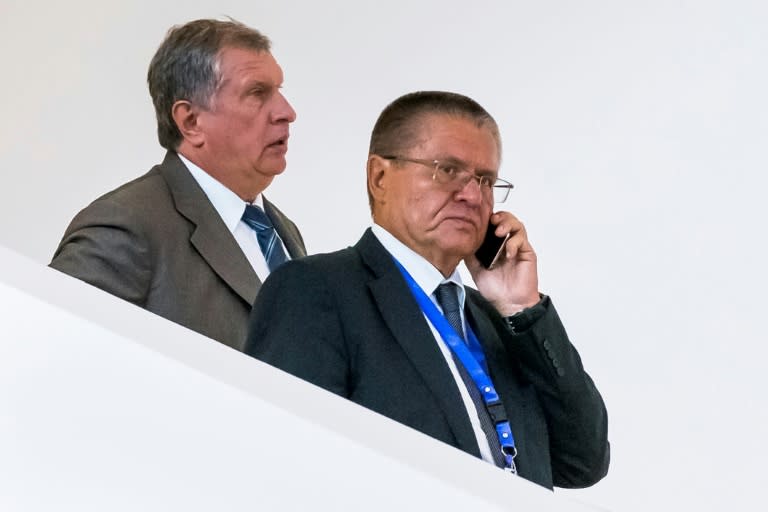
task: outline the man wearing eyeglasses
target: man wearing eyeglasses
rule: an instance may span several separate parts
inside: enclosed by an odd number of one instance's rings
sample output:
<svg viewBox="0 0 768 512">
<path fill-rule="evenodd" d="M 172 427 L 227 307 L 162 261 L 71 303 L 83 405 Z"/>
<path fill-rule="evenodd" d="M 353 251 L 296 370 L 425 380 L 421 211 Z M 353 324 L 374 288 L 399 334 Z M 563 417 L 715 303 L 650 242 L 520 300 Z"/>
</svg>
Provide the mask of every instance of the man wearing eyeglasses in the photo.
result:
<svg viewBox="0 0 768 512">
<path fill-rule="evenodd" d="M 367 167 L 368 192 L 374 224 L 353 248 L 287 263 L 266 280 L 252 312 L 246 353 L 545 487 L 582 487 L 594 484 L 606 474 L 609 462 L 606 409 L 596 387 L 584 370 L 550 300 L 538 290 L 537 261 L 523 225 L 510 212 L 493 213 L 494 201 L 505 201 L 511 185 L 497 177 L 501 154 L 500 135 L 495 121 L 480 105 L 465 96 L 444 92 L 416 92 L 397 99 L 382 112 L 373 130 Z M 492 269 L 485 268 L 474 255 L 483 240 L 489 223 L 497 236 L 508 237 L 501 258 Z M 479 290 L 464 287 L 456 268 L 464 260 Z"/>
</svg>

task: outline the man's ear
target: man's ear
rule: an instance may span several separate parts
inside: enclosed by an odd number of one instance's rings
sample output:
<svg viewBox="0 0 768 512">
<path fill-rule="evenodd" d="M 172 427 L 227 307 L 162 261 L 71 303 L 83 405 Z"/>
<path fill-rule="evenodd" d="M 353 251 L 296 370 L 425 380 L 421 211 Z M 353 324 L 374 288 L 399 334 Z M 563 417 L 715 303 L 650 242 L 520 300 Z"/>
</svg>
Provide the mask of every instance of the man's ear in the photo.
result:
<svg viewBox="0 0 768 512">
<path fill-rule="evenodd" d="M 375 154 L 370 154 L 367 163 L 367 185 L 369 195 L 373 203 L 384 203 L 388 185 L 388 176 L 392 169 L 392 161 Z"/>
<path fill-rule="evenodd" d="M 185 100 L 178 100 L 172 106 L 172 117 L 184 140 L 194 147 L 201 147 L 204 141 L 204 135 L 199 120 L 199 109 L 189 101 Z"/>
</svg>

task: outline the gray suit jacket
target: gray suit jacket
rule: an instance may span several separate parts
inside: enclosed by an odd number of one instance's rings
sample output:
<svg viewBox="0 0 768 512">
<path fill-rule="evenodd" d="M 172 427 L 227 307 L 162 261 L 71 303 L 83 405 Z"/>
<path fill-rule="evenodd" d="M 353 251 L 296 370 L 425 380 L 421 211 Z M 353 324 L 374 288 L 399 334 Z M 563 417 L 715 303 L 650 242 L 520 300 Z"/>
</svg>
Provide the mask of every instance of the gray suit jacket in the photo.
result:
<svg viewBox="0 0 768 512">
<path fill-rule="evenodd" d="M 76 215 L 67 229 L 50 265 L 55 268 L 164 317 L 239 350 L 243 350 L 251 307 L 262 284 L 236 241 L 200 187 L 175 153 L 168 152 L 162 164 L 155 166 L 146 174 L 102 196 Z M 307 254 L 297 226 L 265 198 L 265 209 L 293 259 Z"/>
</svg>

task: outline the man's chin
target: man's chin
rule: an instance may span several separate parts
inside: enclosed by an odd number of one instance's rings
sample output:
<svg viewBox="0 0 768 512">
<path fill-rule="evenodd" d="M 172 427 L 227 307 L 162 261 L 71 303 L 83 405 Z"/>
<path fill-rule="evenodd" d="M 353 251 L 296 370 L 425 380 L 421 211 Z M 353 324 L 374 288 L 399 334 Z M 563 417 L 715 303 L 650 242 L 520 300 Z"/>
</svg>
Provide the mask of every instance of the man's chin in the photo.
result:
<svg viewBox="0 0 768 512">
<path fill-rule="evenodd" d="M 283 158 L 276 159 L 262 160 L 257 168 L 257 172 L 263 175 L 272 177 L 277 176 L 283 173 L 287 166 L 287 161 Z"/>
</svg>

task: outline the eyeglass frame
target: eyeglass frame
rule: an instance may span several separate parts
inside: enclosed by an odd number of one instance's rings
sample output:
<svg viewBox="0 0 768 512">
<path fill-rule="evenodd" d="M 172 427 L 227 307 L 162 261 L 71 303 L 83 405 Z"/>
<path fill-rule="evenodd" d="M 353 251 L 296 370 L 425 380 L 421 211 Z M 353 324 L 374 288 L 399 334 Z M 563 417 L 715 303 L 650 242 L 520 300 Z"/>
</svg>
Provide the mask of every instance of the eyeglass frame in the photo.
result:
<svg viewBox="0 0 768 512">
<path fill-rule="evenodd" d="M 433 172 L 432 177 L 433 181 L 438 181 L 437 175 L 440 164 L 445 164 L 451 162 L 451 165 L 458 168 L 461 172 L 466 174 L 477 183 L 481 190 L 483 190 L 483 181 L 487 181 L 490 185 L 490 189 L 493 197 L 493 189 L 504 190 L 504 197 L 500 200 L 493 199 L 494 204 L 504 203 L 509 198 L 509 193 L 515 186 L 511 183 L 498 177 L 494 177 L 492 182 L 489 176 L 475 174 L 468 165 L 455 159 L 451 160 L 447 159 L 419 159 L 394 155 L 378 155 L 385 160 L 399 161 L 413 163 L 433 168 Z M 466 180 L 463 184 L 464 187 L 470 180 Z M 449 182 L 440 184 L 448 184 Z"/>
</svg>

